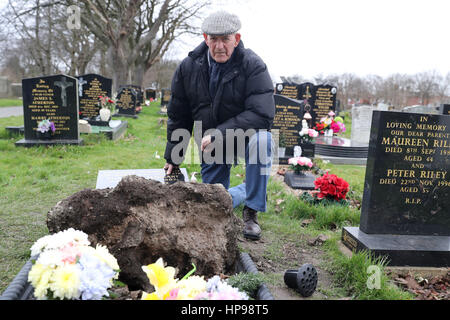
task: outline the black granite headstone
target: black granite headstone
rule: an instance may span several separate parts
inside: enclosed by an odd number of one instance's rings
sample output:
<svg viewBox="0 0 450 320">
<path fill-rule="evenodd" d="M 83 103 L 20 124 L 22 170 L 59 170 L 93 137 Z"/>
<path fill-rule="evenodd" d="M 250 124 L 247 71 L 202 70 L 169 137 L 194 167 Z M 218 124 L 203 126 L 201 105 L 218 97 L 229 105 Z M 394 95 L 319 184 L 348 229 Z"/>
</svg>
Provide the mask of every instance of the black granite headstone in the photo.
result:
<svg viewBox="0 0 450 320">
<path fill-rule="evenodd" d="M 450 115 L 450 104 L 442 104 L 440 107 L 441 114 L 446 115 Z"/>
<path fill-rule="evenodd" d="M 450 266 L 450 117 L 445 116 L 383 111 L 374 111 L 373 113 L 360 224 L 359 228 L 343 228 L 343 242 L 351 249 L 360 250 L 367 249 L 377 255 L 387 255 L 391 265 L 432 266 Z"/>
<path fill-rule="evenodd" d="M 278 129 L 281 136 L 281 133 L 284 138 L 286 150 L 286 159 L 280 159 L 280 163 L 285 164 L 288 158 L 293 157 L 293 150 L 295 146 L 301 146 L 302 150 L 302 156 L 314 158 L 314 143 L 302 143 L 299 133 L 302 128 L 302 121 L 304 113 L 304 105 L 302 101 L 291 99 L 281 95 L 276 94 L 274 95 L 275 103 L 275 114 L 272 129 Z"/>
<path fill-rule="evenodd" d="M 321 118 L 326 117 L 330 111 L 336 111 L 336 95 L 337 91 L 336 87 L 329 85 L 319 85 L 314 87 L 314 101 L 312 106 L 312 110 L 311 114 L 313 123 L 319 122 Z"/>
<path fill-rule="evenodd" d="M 126 87 L 122 87 L 119 92 L 116 99 L 117 116 L 121 116 L 132 117 L 136 118 L 137 117 L 136 113 L 137 93 L 133 88 Z"/>
<path fill-rule="evenodd" d="M 97 74 L 86 74 L 86 75 L 77 76 L 78 80 L 79 92 L 78 90 L 79 98 L 79 110 L 81 119 L 86 118 L 94 120 L 99 114 L 100 109 L 99 100 L 99 96 L 106 96 L 111 98 L 112 92 L 112 79 L 107 78 Z"/>
<path fill-rule="evenodd" d="M 145 96 L 146 100 L 150 100 L 151 99 L 155 100 L 156 98 L 156 89 L 152 88 L 146 88 L 145 91 Z"/>
<path fill-rule="evenodd" d="M 51 76 L 32 78 L 22 80 L 25 138 L 15 143 L 18 146 L 48 145 L 59 144 L 72 144 L 79 145 L 83 143 L 79 135 L 78 124 L 79 117 L 78 100 L 78 82 L 76 78 L 64 75 Z M 54 123 L 56 129 L 49 139 L 44 140 L 40 139 L 40 135 L 37 129 L 39 122 L 45 119 L 47 119 Z"/>
<path fill-rule="evenodd" d="M 171 90 L 169 89 L 162 89 L 161 92 L 161 106 L 167 106 L 170 100 L 171 96 Z"/>
</svg>

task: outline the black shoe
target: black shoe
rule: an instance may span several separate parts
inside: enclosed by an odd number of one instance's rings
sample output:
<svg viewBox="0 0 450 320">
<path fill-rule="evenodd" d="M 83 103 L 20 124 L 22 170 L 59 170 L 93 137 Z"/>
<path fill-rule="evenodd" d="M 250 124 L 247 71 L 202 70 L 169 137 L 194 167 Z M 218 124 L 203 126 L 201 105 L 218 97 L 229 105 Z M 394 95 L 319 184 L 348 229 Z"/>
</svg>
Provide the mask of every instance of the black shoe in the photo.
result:
<svg viewBox="0 0 450 320">
<path fill-rule="evenodd" d="M 257 218 L 257 211 L 245 206 L 243 210 L 243 214 L 244 226 L 243 232 L 244 238 L 245 238 L 253 240 L 259 240 L 261 236 L 261 229 L 258 223 Z"/>
</svg>

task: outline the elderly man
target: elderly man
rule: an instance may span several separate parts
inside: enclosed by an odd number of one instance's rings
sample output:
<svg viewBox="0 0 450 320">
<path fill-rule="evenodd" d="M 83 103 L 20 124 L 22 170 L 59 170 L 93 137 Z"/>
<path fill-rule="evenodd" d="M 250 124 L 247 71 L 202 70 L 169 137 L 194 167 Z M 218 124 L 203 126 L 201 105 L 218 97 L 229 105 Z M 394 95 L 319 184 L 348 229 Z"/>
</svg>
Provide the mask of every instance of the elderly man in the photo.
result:
<svg viewBox="0 0 450 320">
<path fill-rule="evenodd" d="M 271 166 L 272 140 L 270 129 L 272 125 L 275 109 L 273 94 L 273 85 L 265 63 L 253 51 L 245 48 L 238 30 L 242 27 L 238 16 L 222 11 L 209 15 L 202 24 L 202 30 L 204 34 L 204 41 L 187 56 L 176 69 L 172 82 L 172 95 L 168 108 L 167 145 L 164 157 L 167 162 L 164 168 L 169 175 L 181 162 L 184 155 L 174 151 L 176 146 L 181 142 L 177 135 L 172 136 L 176 129 L 186 129 L 191 135 L 194 123 L 201 126 L 201 141 L 197 140 L 202 157 L 201 172 L 203 183 L 221 183 L 229 192 L 233 201 L 233 208 L 245 201 L 243 212 L 244 228 L 243 233 L 245 238 L 256 240 L 260 238 L 261 230 L 257 218 L 257 211 L 266 212 L 267 186 Z M 246 178 L 245 183 L 229 189 L 231 167 L 238 155 L 244 156 L 246 163 Z M 235 142 L 245 133 L 243 148 L 236 147 Z M 206 155 L 215 155 L 213 162 L 206 160 Z M 216 134 L 206 133 L 211 129 L 215 129 Z M 219 156 L 223 151 L 224 157 Z"/>
</svg>

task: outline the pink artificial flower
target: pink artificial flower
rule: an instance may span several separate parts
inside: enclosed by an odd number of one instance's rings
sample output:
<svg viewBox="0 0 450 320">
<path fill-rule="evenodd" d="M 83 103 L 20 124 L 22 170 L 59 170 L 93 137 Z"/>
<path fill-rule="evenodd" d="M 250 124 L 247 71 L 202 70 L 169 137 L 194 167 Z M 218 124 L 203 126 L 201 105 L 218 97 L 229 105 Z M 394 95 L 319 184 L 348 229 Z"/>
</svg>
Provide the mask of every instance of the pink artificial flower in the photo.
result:
<svg viewBox="0 0 450 320">
<path fill-rule="evenodd" d="M 72 243 L 69 243 L 69 244 L 62 248 L 61 251 L 61 252 L 63 256 L 62 261 L 66 264 L 75 264 L 77 260 L 81 255 L 81 253 L 77 247 Z"/>
<path fill-rule="evenodd" d="M 169 297 L 166 298 L 166 300 L 176 300 L 178 296 L 179 290 L 181 289 L 177 288 L 172 289 L 169 293 Z"/>
<path fill-rule="evenodd" d="M 313 138 L 317 137 L 319 134 L 316 130 L 312 129 L 308 129 L 308 135 Z"/>
</svg>

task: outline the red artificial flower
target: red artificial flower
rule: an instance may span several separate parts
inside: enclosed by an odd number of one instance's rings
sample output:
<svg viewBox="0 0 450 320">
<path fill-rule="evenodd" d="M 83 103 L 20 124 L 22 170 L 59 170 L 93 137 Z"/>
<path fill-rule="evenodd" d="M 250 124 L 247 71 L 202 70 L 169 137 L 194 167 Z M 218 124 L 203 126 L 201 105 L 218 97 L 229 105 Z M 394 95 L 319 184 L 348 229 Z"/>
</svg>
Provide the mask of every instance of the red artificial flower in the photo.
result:
<svg viewBox="0 0 450 320">
<path fill-rule="evenodd" d="M 345 180 L 327 172 L 327 173 L 320 177 L 316 179 L 314 183 L 316 189 L 320 190 L 316 197 L 319 199 L 328 198 L 336 200 L 340 200 L 345 199 L 346 195 L 349 190 L 349 184 Z"/>
</svg>

